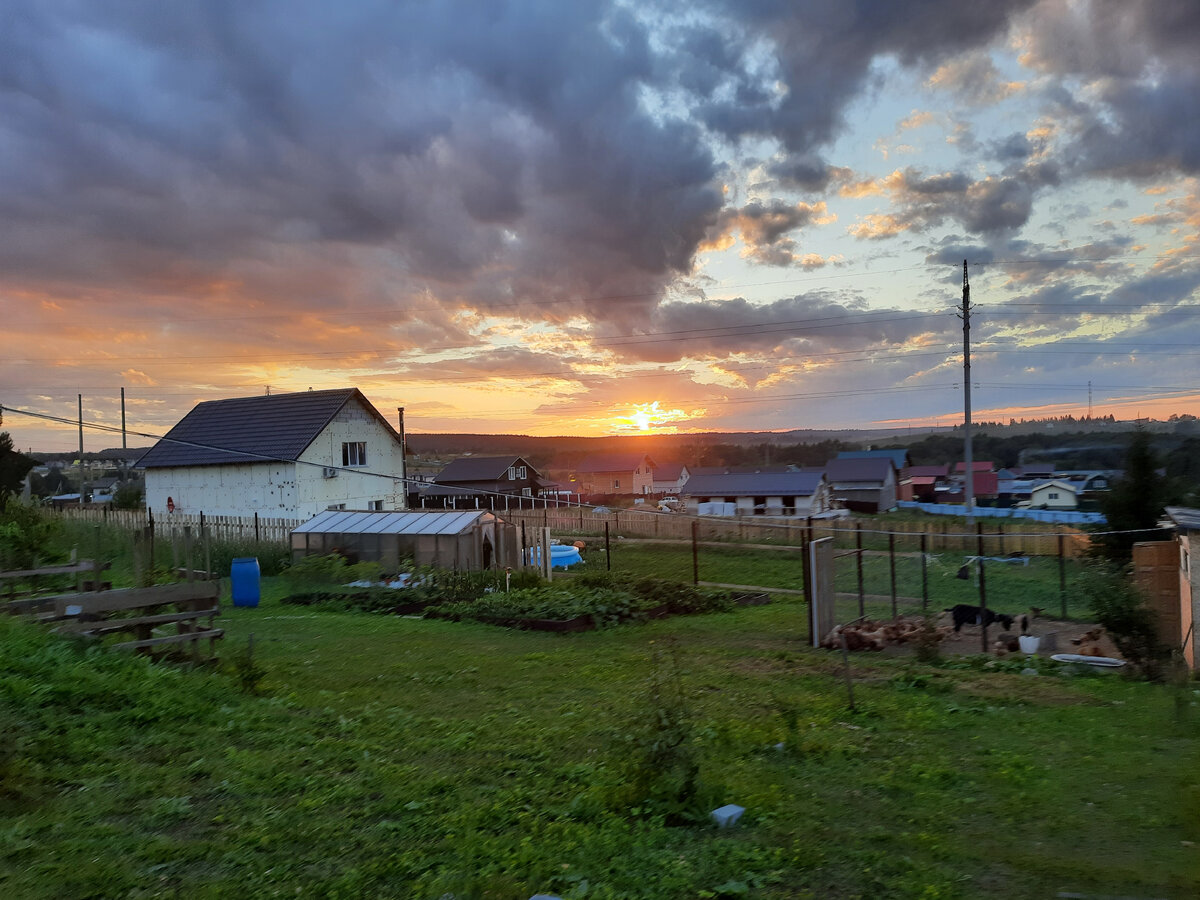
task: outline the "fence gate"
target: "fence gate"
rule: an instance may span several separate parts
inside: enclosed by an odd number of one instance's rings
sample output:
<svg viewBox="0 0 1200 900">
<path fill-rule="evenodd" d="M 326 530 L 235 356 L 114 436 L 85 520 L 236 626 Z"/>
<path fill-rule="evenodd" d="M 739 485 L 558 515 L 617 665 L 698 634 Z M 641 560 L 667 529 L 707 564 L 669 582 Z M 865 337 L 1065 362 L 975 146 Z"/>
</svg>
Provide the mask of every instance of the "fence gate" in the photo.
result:
<svg viewBox="0 0 1200 900">
<path fill-rule="evenodd" d="M 834 563 L 834 540 L 831 536 L 811 541 L 808 546 L 808 557 L 806 594 L 809 601 L 809 621 L 812 647 L 819 647 L 821 641 L 833 628 L 835 624 Z"/>
</svg>

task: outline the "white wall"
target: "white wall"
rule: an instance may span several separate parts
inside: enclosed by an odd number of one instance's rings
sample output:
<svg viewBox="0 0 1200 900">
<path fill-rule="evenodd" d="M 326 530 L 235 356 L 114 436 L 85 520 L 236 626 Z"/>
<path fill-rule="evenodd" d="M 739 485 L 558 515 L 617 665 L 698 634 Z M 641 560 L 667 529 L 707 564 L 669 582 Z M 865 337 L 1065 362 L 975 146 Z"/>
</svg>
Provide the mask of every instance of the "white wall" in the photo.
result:
<svg viewBox="0 0 1200 900">
<path fill-rule="evenodd" d="M 275 518 L 307 517 L 341 503 L 348 509 L 368 510 L 372 501 L 382 501 L 384 509 L 405 509 L 405 493 L 402 480 L 403 462 L 400 444 L 374 416 L 359 404 L 348 403 L 299 459 L 303 463 L 275 462 L 146 469 L 146 503 L 157 519 L 168 515 L 167 500 L 170 496 L 178 513 L 215 515 Z M 342 442 L 366 441 L 367 463 L 360 472 L 342 468 Z M 338 468 L 337 477 L 325 478 L 323 467 Z M 384 479 L 368 472 L 398 476 Z"/>
</svg>

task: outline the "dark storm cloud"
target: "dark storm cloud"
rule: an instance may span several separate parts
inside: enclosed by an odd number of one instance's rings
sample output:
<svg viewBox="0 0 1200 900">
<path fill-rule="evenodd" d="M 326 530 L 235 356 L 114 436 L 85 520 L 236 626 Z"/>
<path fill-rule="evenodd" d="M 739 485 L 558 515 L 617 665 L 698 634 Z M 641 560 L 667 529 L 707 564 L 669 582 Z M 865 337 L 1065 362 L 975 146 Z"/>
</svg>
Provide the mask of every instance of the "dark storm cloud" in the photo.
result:
<svg viewBox="0 0 1200 900">
<path fill-rule="evenodd" d="M 1200 122 L 1195 114 L 1196 98 L 1200 92 L 1200 5 L 1190 0 L 1162 0 L 1150 3 L 1127 3 L 1120 0 L 1088 0 L 1078 3 L 1041 3 L 1027 18 L 1030 40 L 1028 59 L 1046 72 L 1083 78 L 1092 88 L 1098 101 L 1095 106 L 1075 102 L 1072 142 L 1067 154 L 1081 171 L 1145 179 L 1179 171 L 1191 174 L 1200 173 Z"/>
<path fill-rule="evenodd" d="M 884 239 L 909 230 L 922 231 L 949 221 L 956 222 L 972 234 L 998 234 L 1015 232 L 1027 222 L 1033 210 L 1035 191 L 1050 175 L 1042 169 L 1022 170 L 1013 175 L 991 176 L 974 182 L 961 171 L 926 176 L 917 169 L 910 167 L 879 181 L 876 189 L 888 196 L 893 206 L 892 213 L 868 217 L 866 221 L 851 227 L 851 234 L 864 239 Z"/>
<path fill-rule="evenodd" d="M 721 205 L 713 158 L 691 124 L 642 112 L 637 96 L 652 70 L 645 32 L 627 14 L 607 3 L 298 4 L 218 2 L 192 5 L 145 3 L 61 6 L 16 3 L 0 36 L 0 210 L 5 222 L 0 258 L 8 271 L 35 277 L 46 272 L 108 275 L 115 281 L 153 277 L 167 262 L 208 272 L 270 266 L 282 248 L 343 244 L 385 248 L 393 254 L 390 275 L 401 292 L 433 283 L 467 285 L 475 303 L 510 302 L 520 276 L 520 290 L 570 298 L 607 294 L 617 271 L 621 289 L 651 292 L 690 265 L 693 252 Z"/>
<path fill-rule="evenodd" d="M 936 316 L 896 309 L 867 309 L 865 305 L 849 303 L 821 294 L 808 294 L 785 298 L 766 305 L 753 304 L 742 298 L 685 303 L 665 303 L 657 309 L 650 328 L 644 332 L 618 336 L 597 342 L 602 346 L 625 357 L 663 363 L 687 358 L 723 360 L 742 354 L 803 357 L 805 352 L 814 353 L 848 348 L 897 346 L 918 336 L 941 334 L 948 326 Z"/>
</svg>

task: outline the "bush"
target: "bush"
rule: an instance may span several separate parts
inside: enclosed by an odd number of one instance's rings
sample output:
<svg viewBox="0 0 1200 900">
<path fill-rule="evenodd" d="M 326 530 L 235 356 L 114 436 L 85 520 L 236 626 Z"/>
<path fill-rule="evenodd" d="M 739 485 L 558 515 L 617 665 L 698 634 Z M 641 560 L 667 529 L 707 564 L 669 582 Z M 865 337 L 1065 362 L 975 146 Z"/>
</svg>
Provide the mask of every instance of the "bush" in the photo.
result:
<svg viewBox="0 0 1200 900">
<path fill-rule="evenodd" d="M 41 564 L 63 558 L 65 554 L 56 553 L 49 548 L 53 540 L 60 532 L 60 523 L 35 507 L 12 501 L 0 515 L 0 569 L 16 570 L 34 568 Z"/>
<path fill-rule="evenodd" d="M 1148 678 L 1159 681 L 1164 675 L 1170 652 L 1159 641 L 1155 616 L 1134 584 L 1128 570 L 1097 561 L 1087 567 L 1077 582 L 1078 588 L 1094 612 L 1097 622 L 1107 630 L 1122 655 Z"/>
</svg>

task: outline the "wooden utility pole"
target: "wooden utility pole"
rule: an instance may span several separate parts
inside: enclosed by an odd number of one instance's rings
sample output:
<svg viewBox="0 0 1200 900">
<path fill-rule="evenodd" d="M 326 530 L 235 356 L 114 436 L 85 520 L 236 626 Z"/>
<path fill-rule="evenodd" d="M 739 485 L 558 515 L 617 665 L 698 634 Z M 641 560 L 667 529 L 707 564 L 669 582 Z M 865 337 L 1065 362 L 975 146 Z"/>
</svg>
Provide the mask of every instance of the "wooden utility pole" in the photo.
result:
<svg viewBox="0 0 1200 900">
<path fill-rule="evenodd" d="M 85 487 L 84 466 L 84 449 L 83 426 L 82 401 L 82 394 L 77 395 L 78 401 L 78 429 L 79 451 L 79 505 L 81 508 L 84 504 Z"/>
<path fill-rule="evenodd" d="M 964 259 L 961 317 L 963 322 L 964 409 L 964 451 L 965 481 L 964 500 L 968 523 L 973 522 L 974 508 L 974 491 L 971 404 L 970 320 L 970 292 L 968 276 L 967 260 Z"/>
</svg>

